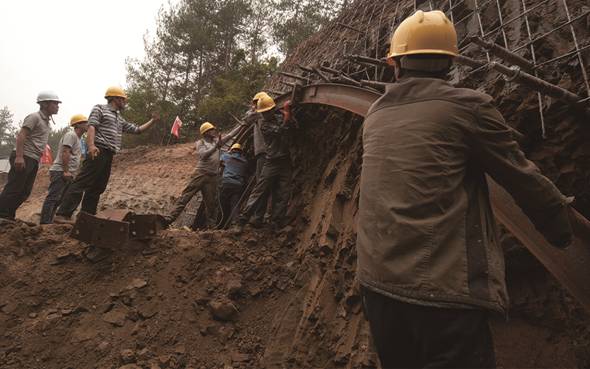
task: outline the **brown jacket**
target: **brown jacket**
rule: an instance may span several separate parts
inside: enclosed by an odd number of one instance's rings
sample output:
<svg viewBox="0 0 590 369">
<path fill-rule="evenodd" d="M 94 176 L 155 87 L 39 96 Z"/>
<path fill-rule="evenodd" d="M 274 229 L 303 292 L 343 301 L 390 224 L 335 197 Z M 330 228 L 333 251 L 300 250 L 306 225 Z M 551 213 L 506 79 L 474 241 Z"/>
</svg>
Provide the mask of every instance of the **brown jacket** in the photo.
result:
<svg viewBox="0 0 590 369">
<path fill-rule="evenodd" d="M 468 89 L 455 88 L 445 81 L 433 78 L 407 78 L 389 86 L 385 94 L 373 104 L 364 123 L 363 140 L 364 153 L 361 177 L 357 249 L 359 279 L 362 285 L 393 298 L 415 304 L 457 308 L 481 307 L 504 312 L 508 305 L 504 261 L 488 196 L 485 172 L 511 193 L 519 205 L 548 240 L 557 244 L 571 236 L 571 228 L 568 221 L 566 199 L 550 181 L 542 175 L 534 164 L 526 159 L 501 115 L 493 106 L 490 96 Z"/>
</svg>

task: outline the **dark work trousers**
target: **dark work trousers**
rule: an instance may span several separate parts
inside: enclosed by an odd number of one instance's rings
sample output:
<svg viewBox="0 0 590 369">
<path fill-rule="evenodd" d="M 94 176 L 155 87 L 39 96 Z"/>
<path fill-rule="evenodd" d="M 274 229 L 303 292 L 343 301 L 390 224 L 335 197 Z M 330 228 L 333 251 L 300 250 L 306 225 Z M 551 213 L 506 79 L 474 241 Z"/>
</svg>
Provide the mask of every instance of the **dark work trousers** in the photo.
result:
<svg viewBox="0 0 590 369">
<path fill-rule="evenodd" d="M 490 328 L 488 322 L 488 312 L 477 309 L 455 309 L 431 307 L 405 303 L 375 292 L 363 287 L 362 290 L 364 313 L 369 322 L 372 335 L 383 369 L 390 368 L 495 368 L 495 356 Z"/>
<path fill-rule="evenodd" d="M 82 203 L 81 211 L 91 214 L 96 214 L 101 194 L 105 191 L 109 181 L 114 153 L 99 146 L 100 152 L 97 157 L 93 159 L 89 157 L 83 161 L 82 165 L 78 174 L 63 196 L 63 200 L 56 214 L 60 216 L 71 217 L 81 201 Z"/>
<path fill-rule="evenodd" d="M 255 211 L 270 194 L 272 195 L 272 202 L 271 221 L 277 226 L 282 226 L 285 220 L 290 193 L 290 186 L 292 173 L 291 162 L 289 157 L 274 159 L 267 159 L 262 170 L 260 177 L 252 191 L 244 209 L 240 217 L 240 223 L 245 224 Z"/>
<path fill-rule="evenodd" d="M 61 203 L 65 192 L 72 182 L 72 179 L 66 179 L 63 175 L 63 171 L 49 171 L 50 178 L 50 182 L 47 195 L 42 207 L 40 223 L 43 224 L 49 224 L 53 223 L 53 218 L 58 207 Z"/>
<path fill-rule="evenodd" d="M 32 190 L 36 177 L 39 166 L 38 161 L 24 155 L 25 167 L 22 171 L 16 171 L 14 163 L 17 154 L 13 151 L 9 159 L 11 167 L 8 174 L 6 183 L 3 190 L 0 194 L 0 218 L 15 219 L 16 211 L 29 196 Z"/>
<path fill-rule="evenodd" d="M 183 190 L 182 194 L 176 201 L 173 209 L 168 218 L 169 223 L 173 222 L 183 211 L 192 198 L 200 191 L 202 195 L 205 206 L 208 226 L 213 227 L 216 225 L 217 217 L 217 198 L 218 174 L 202 173 L 197 170 L 194 171 L 188 184 Z"/>
<path fill-rule="evenodd" d="M 266 212 L 269 197 L 268 193 L 261 201 L 259 206 L 254 210 L 254 214 L 252 215 L 252 219 L 253 223 L 262 224 L 264 220 L 264 216 Z M 256 173 L 255 175 L 257 184 L 260 181 L 262 170 L 266 161 L 266 155 L 267 154 L 263 153 L 256 156 Z"/>
<path fill-rule="evenodd" d="M 219 198 L 222 211 L 222 216 L 221 225 L 225 226 L 228 221 L 232 221 L 236 220 L 239 209 L 235 209 L 242 195 L 244 186 L 242 185 L 230 183 L 222 183 L 220 190 Z"/>
</svg>

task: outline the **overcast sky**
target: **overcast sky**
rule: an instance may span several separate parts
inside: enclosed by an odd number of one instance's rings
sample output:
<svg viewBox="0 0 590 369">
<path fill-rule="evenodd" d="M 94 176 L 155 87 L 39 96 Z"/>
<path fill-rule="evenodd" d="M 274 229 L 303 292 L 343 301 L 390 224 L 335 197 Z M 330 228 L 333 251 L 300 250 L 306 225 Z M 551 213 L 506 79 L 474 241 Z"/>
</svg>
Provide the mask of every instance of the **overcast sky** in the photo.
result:
<svg viewBox="0 0 590 369">
<path fill-rule="evenodd" d="M 168 6 L 166 0 L 0 0 L 0 107 L 7 106 L 14 115 L 15 124 L 28 114 L 37 110 L 36 97 L 40 90 L 55 90 L 63 102 L 58 115 L 53 118 L 60 127 L 65 126 L 73 114 L 81 113 L 88 115 L 93 105 L 106 102 L 103 97 L 107 87 L 111 85 L 125 86 L 126 79 L 125 62 L 126 57 L 141 57 L 143 53 L 143 37 L 146 32 L 154 33 L 157 13 L 162 5 Z"/>
</svg>

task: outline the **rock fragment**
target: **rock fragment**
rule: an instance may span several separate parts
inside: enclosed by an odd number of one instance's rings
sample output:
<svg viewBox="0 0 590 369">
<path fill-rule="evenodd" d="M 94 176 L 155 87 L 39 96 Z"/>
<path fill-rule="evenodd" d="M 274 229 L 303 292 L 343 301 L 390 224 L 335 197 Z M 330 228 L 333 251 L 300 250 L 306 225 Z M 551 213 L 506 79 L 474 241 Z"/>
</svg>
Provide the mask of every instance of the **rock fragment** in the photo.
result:
<svg viewBox="0 0 590 369">
<path fill-rule="evenodd" d="M 235 305 L 230 301 L 226 299 L 220 299 L 214 300 L 209 302 L 209 308 L 211 313 L 215 319 L 223 321 L 229 321 L 234 320 L 237 316 L 238 311 Z"/>
</svg>

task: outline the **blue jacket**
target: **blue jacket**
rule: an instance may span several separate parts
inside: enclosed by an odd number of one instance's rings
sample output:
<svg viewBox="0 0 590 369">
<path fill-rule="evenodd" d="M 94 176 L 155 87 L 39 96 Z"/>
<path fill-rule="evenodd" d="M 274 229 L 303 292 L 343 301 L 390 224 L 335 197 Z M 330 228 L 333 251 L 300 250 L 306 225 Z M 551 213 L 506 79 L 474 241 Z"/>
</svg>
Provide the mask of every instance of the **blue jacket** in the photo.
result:
<svg viewBox="0 0 590 369">
<path fill-rule="evenodd" d="M 238 151 L 228 152 L 222 154 L 221 159 L 224 165 L 224 168 L 222 178 L 222 184 L 244 185 L 246 180 L 248 167 L 248 162 L 246 158 L 242 153 Z"/>
</svg>

